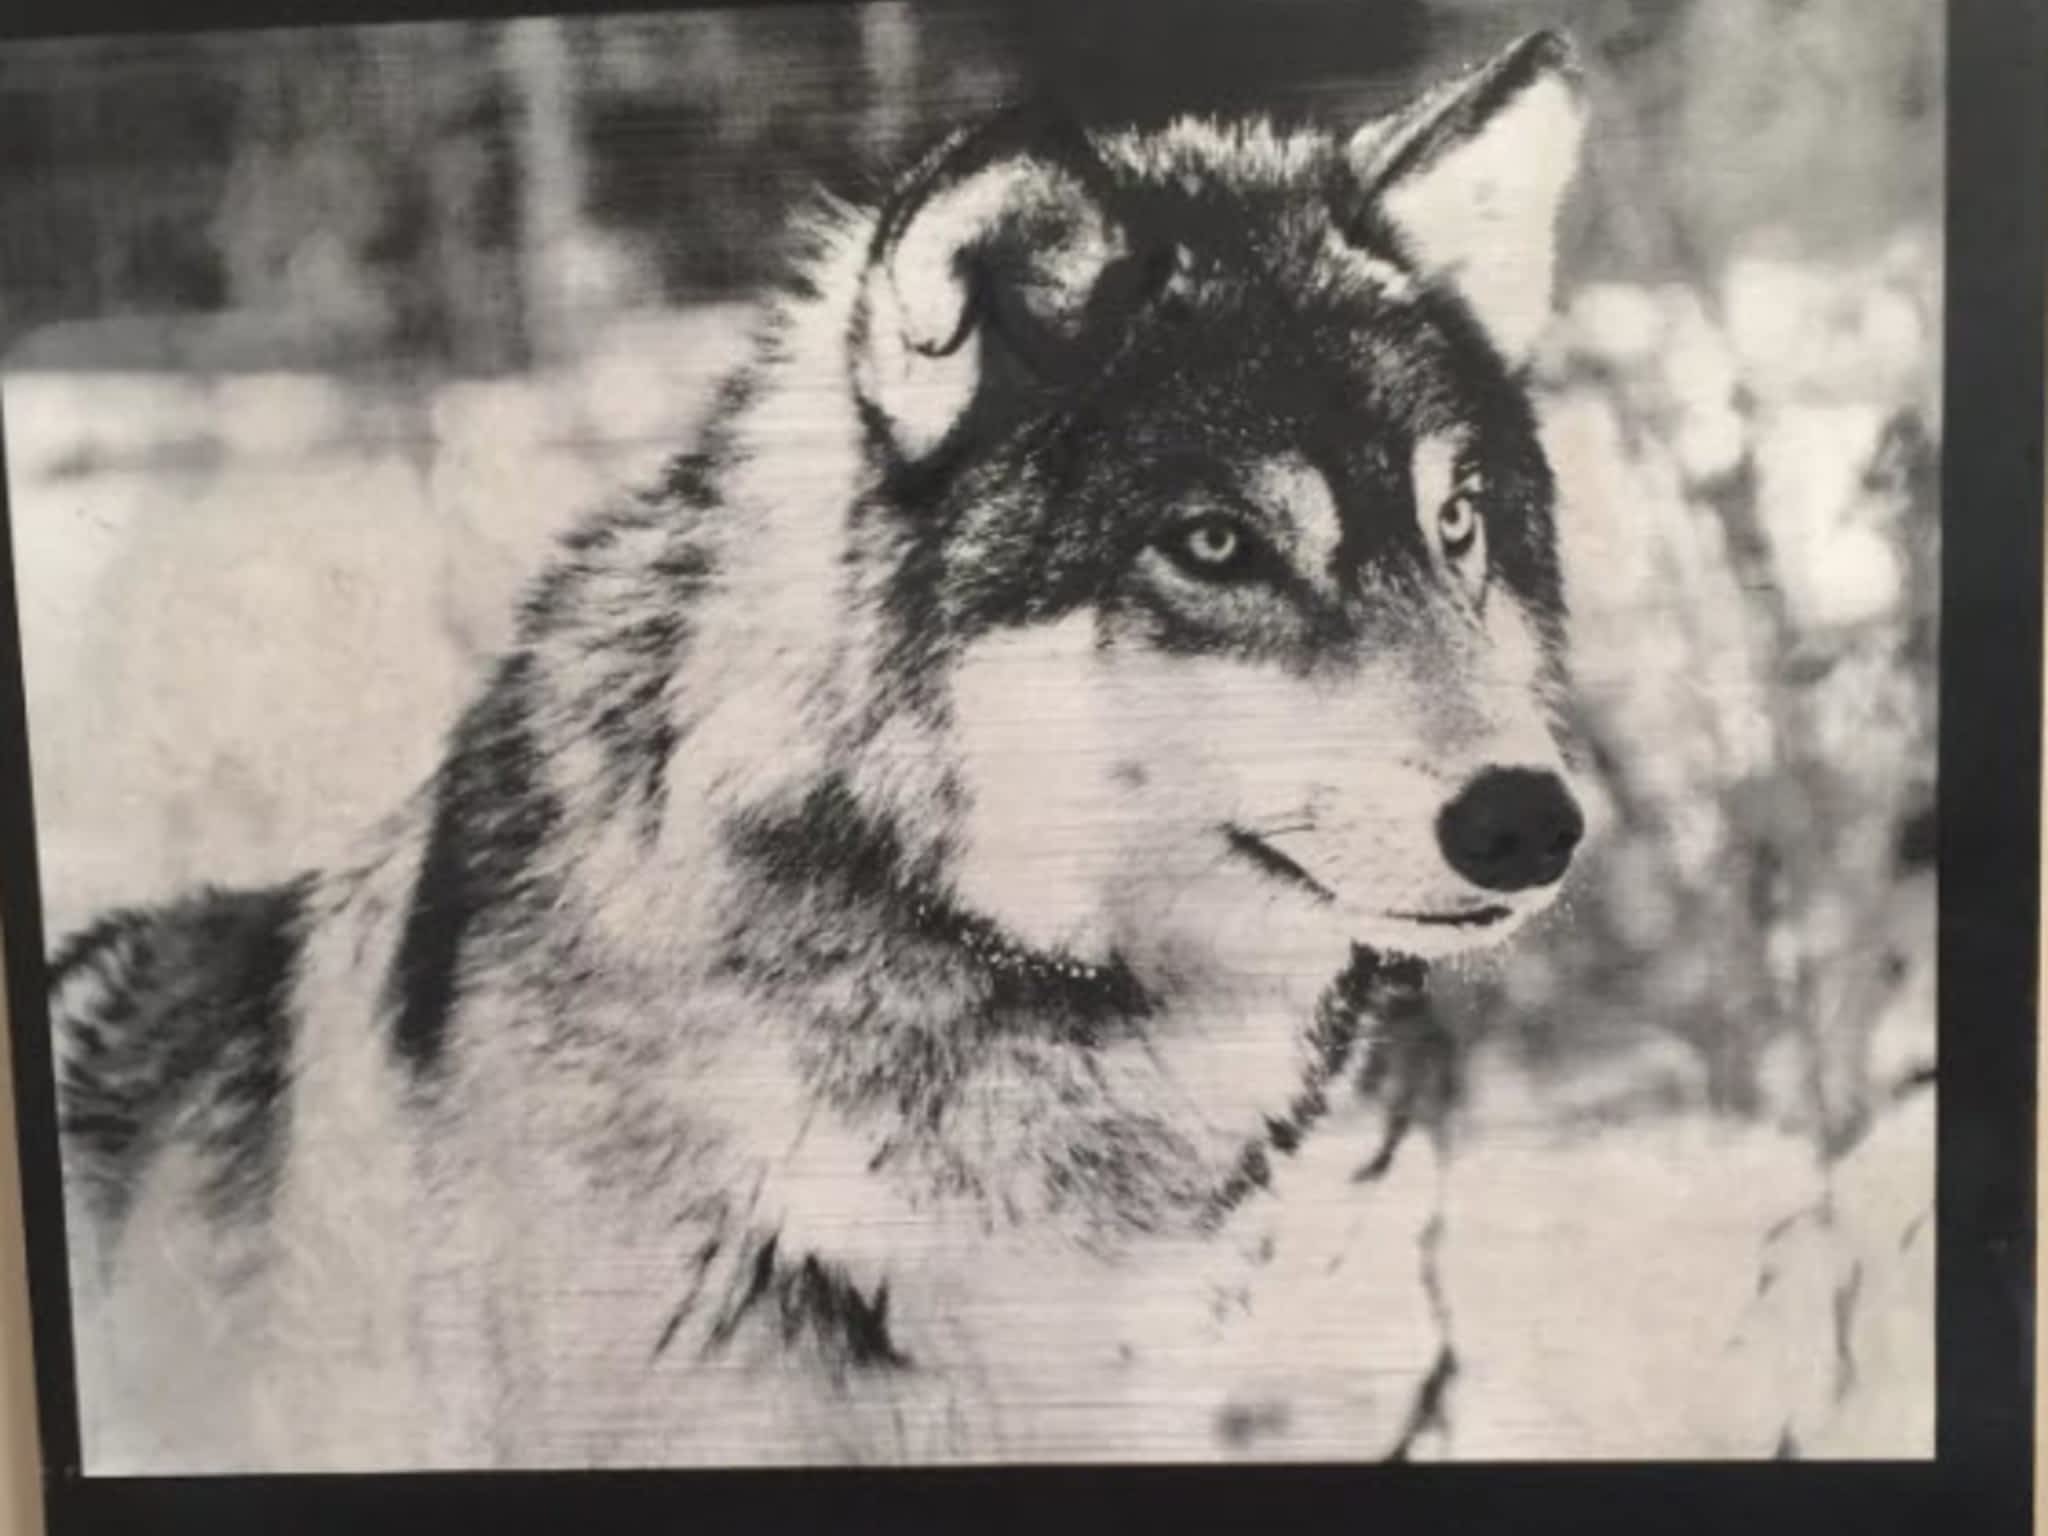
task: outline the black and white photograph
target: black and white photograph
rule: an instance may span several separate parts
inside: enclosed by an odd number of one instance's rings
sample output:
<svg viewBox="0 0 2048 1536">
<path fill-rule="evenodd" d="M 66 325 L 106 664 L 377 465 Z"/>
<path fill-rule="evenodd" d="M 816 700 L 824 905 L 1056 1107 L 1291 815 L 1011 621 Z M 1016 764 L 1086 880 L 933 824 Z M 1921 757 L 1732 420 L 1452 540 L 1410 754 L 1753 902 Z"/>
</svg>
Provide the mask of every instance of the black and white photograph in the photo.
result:
<svg viewBox="0 0 2048 1536">
<path fill-rule="evenodd" d="M 1923 1461 L 1936 1455 L 1937 967 L 1947 13 L 1921 0 L 886 1 L 16 41 L 0 61 L 0 392 L 46 1008 L 15 1019 L 46 1051 L 81 1469 L 89 1476 L 1114 1463 Z"/>
</svg>

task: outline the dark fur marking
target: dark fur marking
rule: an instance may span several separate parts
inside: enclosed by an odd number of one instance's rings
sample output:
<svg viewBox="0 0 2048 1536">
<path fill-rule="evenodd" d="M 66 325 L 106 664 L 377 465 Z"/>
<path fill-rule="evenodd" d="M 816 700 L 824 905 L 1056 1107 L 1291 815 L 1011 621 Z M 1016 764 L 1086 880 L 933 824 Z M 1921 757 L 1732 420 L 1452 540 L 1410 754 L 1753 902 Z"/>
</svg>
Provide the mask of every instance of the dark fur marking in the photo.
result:
<svg viewBox="0 0 2048 1536">
<path fill-rule="evenodd" d="M 829 777 L 811 789 L 793 813 L 782 818 L 750 817 L 737 820 L 729 829 L 732 846 L 769 880 L 782 885 L 823 886 L 852 903 L 866 905 L 887 901 L 907 884 L 902 845 L 893 830 L 868 818 L 842 780 Z"/>
<path fill-rule="evenodd" d="M 1384 1176 L 1408 1135 L 1420 1125 L 1437 1125 L 1456 1095 L 1456 1054 L 1449 1034 L 1434 1014 L 1426 991 L 1417 983 L 1384 990 L 1377 1002 L 1377 1011 L 1386 1027 L 1373 1042 L 1360 1066 L 1357 1088 L 1364 1097 L 1388 1096 L 1388 1121 L 1381 1143 L 1353 1175 L 1354 1182 L 1367 1182 Z"/>
<path fill-rule="evenodd" d="M 1082 1044 L 1094 1043 L 1106 1027 L 1150 1014 L 1155 1003 L 1120 957 L 1102 963 L 1079 961 L 1057 953 L 1032 949 L 1006 936 L 995 924 L 945 902 L 930 900 L 915 909 L 919 929 L 969 957 L 980 977 L 988 1009 L 1001 1015 L 1034 1015 L 1058 1021 L 1069 1039 Z"/>
<path fill-rule="evenodd" d="M 457 816 L 443 792 L 438 798 L 408 917 L 389 982 L 396 1011 L 392 1032 L 395 1048 L 415 1069 L 429 1069 L 437 1062 L 454 996 L 456 963 L 471 899 L 464 880 Z"/>
<path fill-rule="evenodd" d="M 1254 1142 L 1243 1149 L 1235 1169 L 1225 1180 L 1215 1198 L 1214 1205 L 1224 1211 L 1233 1209 L 1244 1202 L 1254 1191 L 1270 1188 L 1271 1166 L 1264 1145 Z"/>
<path fill-rule="evenodd" d="M 658 1337 L 652 1353 L 654 1358 L 659 1358 L 668 1348 L 676 1336 L 689 1312 L 688 1304 L 681 1304 L 676 1307 L 667 1320 Z"/>
<path fill-rule="evenodd" d="M 1276 879 L 1309 892 L 1325 904 L 1335 902 L 1335 895 L 1313 877 L 1297 863 L 1251 833 L 1233 827 L 1226 829 L 1226 840 L 1234 853 Z"/>
<path fill-rule="evenodd" d="M 278 1171 L 292 1023 L 290 992 L 301 941 L 298 929 L 308 881 L 246 892 L 206 891 L 158 909 L 114 912 L 74 937 L 54 956 L 49 970 L 54 1029 L 62 1036 L 59 1124 L 69 1154 L 104 1219 L 118 1222 L 150 1155 L 169 1138 L 190 1140 L 207 1167 L 201 1198 L 219 1219 L 267 1197 Z M 82 1014 L 67 1011 L 66 991 L 96 984 Z"/>
<path fill-rule="evenodd" d="M 668 765 L 674 757 L 679 737 L 674 724 L 665 717 L 648 733 L 641 765 L 640 786 L 644 812 L 641 824 L 643 841 L 651 846 L 657 838 L 667 799 Z"/>
<path fill-rule="evenodd" d="M 733 847 L 773 882 L 808 886 L 834 900 L 878 915 L 908 940 L 942 948 L 976 980 L 983 1012 L 990 1017 L 1029 1016 L 1051 1021 L 1085 1044 L 1105 1028 L 1146 1015 L 1154 1003 L 1120 958 L 1098 963 L 1029 948 L 983 916 L 963 910 L 907 865 L 896 833 L 867 816 L 841 781 L 828 779 L 812 789 L 793 815 L 778 820 L 755 819 L 738 822 L 730 829 Z M 815 951 L 801 958 L 824 969 L 848 962 L 844 954 Z"/>
<path fill-rule="evenodd" d="M 463 949 L 480 914 L 525 892 L 533 859 L 560 820 L 560 810 L 539 784 L 537 753 L 524 722 L 525 692 L 532 663 L 530 653 L 516 653 L 502 664 L 491 686 L 457 726 L 451 751 L 436 785 L 431 823 L 410 910 L 388 980 L 387 1002 L 393 1013 L 392 1047 L 414 1072 L 427 1073 L 438 1067 L 445 1045 Z"/>
<path fill-rule="evenodd" d="M 1391 1075 L 1388 1067 L 1373 1062 L 1385 1056 L 1384 1025 L 1420 990 L 1425 972 L 1419 962 L 1354 946 L 1351 962 L 1319 1000 L 1308 1040 L 1313 1055 L 1306 1079 L 1283 1118 L 1267 1118 L 1263 1137 L 1246 1145 L 1236 1168 L 1210 1198 L 1199 1221 L 1212 1230 L 1270 1178 L 1269 1150 L 1290 1156 L 1328 1110 L 1327 1086 L 1345 1070 L 1362 1035 L 1372 1026 L 1366 1065 L 1360 1076 Z"/>
<path fill-rule="evenodd" d="M 835 1367 L 857 1369 L 902 1369 L 913 1363 L 890 1336 L 888 1321 L 889 1295 L 884 1283 L 871 1296 L 863 1294 L 842 1271 L 810 1255 L 792 1264 L 779 1260 L 777 1240 L 771 1235 L 758 1247 L 745 1290 L 712 1329 L 707 1348 L 713 1351 L 727 1346 L 748 1318 L 763 1315 L 784 1348 L 808 1341 Z"/>
<path fill-rule="evenodd" d="M 719 1321 L 712 1331 L 711 1345 L 721 1345 L 731 1338 L 745 1314 L 766 1294 L 775 1277 L 777 1239 L 770 1234 L 757 1249 L 746 1287 L 734 1305 Z"/>
<path fill-rule="evenodd" d="M 701 1245 L 691 1259 L 691 1278 L 686 1293 L 672 1310 L 658 1336 L 650 1358 L 659 1359 L 674 1341 L 686 1320 L 695 1312 L 714 1262 L 723 1248 L 722 1238 L 714 1236 Z"/>
<path fill-rule="evenodd" d="M 758 365 L 734 372 L 720 386 L 693 449 L 673 458 L 655 485 L 645 494 L 648 505 L 660 508 L 678 505 L 696 511 L 711 511 L 722 505 L 721 477 L 730 462 L 732 425 L 757 399 L 763 386 Z"/>
</svg>

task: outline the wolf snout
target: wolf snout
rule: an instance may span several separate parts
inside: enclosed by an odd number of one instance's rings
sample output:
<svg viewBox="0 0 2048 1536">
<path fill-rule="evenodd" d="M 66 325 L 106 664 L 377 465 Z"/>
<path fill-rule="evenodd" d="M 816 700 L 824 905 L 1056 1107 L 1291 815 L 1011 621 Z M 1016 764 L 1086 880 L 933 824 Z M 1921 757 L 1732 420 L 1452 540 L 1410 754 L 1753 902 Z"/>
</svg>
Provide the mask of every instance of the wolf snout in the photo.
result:
<svg viewBox="0 0 2048 1536">
<path fill-rule="evenodd" d="M 1563 876 L 1585 831 L 1584 814 L 1561 778 L 1551 771 L 1522 768 L 1493 768 L 1476 775 L 1439 813 L 1436 832 L 1444 856 L 1457 873 L 1484 889 L 1506 892 L 1549 886 Z"/>
</svg>

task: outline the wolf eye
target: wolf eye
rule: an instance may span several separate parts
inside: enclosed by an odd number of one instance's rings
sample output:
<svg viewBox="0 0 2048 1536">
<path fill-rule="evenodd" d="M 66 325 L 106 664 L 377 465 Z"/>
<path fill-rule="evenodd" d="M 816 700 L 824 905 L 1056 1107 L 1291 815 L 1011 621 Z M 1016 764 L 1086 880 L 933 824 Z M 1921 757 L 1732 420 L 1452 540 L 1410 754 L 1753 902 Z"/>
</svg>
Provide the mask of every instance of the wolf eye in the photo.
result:
<svg viewBox="0 0 2048 1536">
<path fill-rule="evenodd" d="M 1181 524 L 1168 535 L 1164 545 L 1166 552 L 1188 573 L 1206 579 L 1227 579 L 1243 575 L 1255 562 L 1255 537 L 1235 519 L 1212 513 Z"/>
<path fill-rule="evenodd" d="M 1184 537 L 1185 546 L 1191 558 L 1200 564 L 1210 566 L 1226 565 L 1237 557 L 1240 546 L 1240 534 L 1229 523 L 1219 519 L 1201 521 L 1190 529 Z"/>
<path fill-rule="evenodd" d="M 1442 505 L 1437 515 L 1437 532 L 1444 555 L 1454 561 L 1461 560 L 1473 550 L 1479 539 L 1481 523 L 1475 498 L 1468 491 L 1453 493 Z"/>
</svg>

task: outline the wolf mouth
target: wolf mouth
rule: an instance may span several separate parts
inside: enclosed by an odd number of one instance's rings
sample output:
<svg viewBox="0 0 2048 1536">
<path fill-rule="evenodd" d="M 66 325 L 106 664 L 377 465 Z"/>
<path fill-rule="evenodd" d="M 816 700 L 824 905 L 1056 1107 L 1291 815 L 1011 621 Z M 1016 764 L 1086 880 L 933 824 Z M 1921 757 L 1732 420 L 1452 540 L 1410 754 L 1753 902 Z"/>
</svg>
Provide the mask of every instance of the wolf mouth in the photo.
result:
<svg viewBox="0 0 2048 1536">
<path fill-rule="evenodd" d="M 1463 911 L 1430 913 L 1424 912 L 1392 912 L 1388 915 L 1400 920 L 1431 926 L 1472 927 L 1490 926 L 1510 916 L 1511 912 L 1508 907 L 1496 904 L 1491 904 Z"/>
<path fill-rule="evenodd" d="M 1225 826 L 1224 834 L 1233 852 L 1271 877 L 1305 890 L 1323 904 L 1334 904 L 1337 899 L 1335 893 L 1318 881 L 1298 864 L 1257 836 L 1238 827 Z"/>
</svg>

